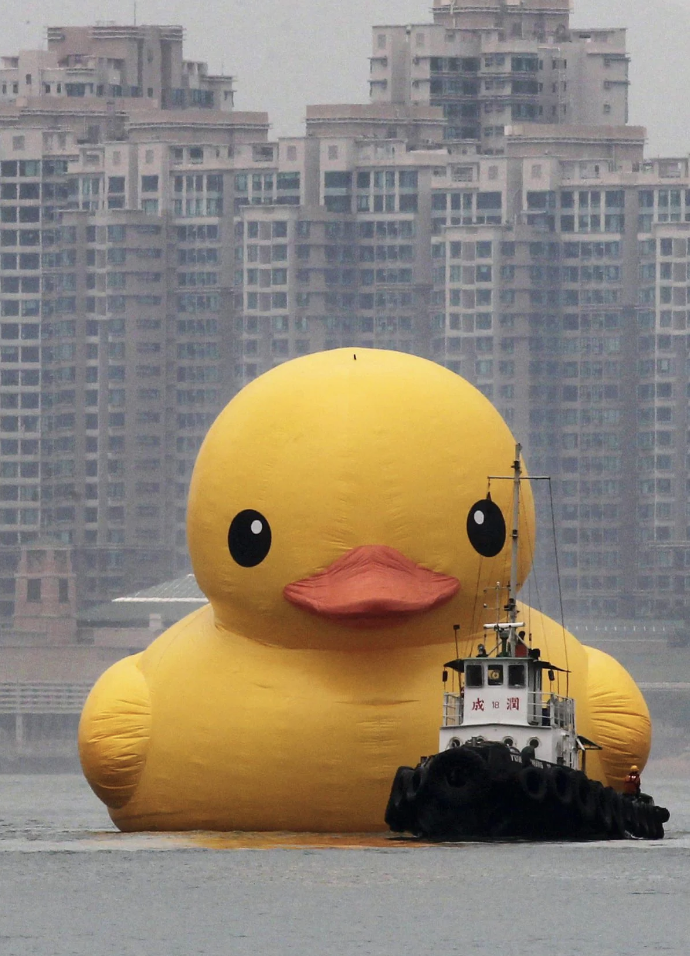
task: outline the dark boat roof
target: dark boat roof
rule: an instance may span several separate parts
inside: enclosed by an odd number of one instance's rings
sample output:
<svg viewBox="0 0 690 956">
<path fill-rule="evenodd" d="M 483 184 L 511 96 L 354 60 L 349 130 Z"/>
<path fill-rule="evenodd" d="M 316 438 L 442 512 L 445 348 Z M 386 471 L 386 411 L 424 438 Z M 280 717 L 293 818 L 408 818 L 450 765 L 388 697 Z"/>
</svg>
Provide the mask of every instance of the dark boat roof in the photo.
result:
<svg viewBox="0 0 690 956">
<path fill-rule="evenodd" d="M 469 663 L 480 663 L 484 661 L 489 661 L 493 663 L 514 663 L 519 664 L 530 663 L 538 667 L 542 670 L 551 670 L 563 673 L 570 673 L 566 670 L 541 659 L 530 655 L 526 657 L 508 656 L 493 657 L 488 656 L 455 659 L 444 664 L 444 668 L 452 669 L 458 673 L 464 673 L 465 666 Z"/>
</svg>

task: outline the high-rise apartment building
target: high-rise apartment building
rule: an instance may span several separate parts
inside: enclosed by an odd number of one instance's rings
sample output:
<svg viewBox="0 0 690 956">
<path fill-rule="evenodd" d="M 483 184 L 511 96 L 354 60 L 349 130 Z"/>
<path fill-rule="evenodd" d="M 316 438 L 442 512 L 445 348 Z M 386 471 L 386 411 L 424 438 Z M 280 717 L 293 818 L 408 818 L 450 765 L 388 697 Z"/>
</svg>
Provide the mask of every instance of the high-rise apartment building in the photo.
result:
<svg viewBox="0 0 690 956">
<path fill-rule="evenodd" d="M 181 27 L 108 27 L 49 29 L 48 50 L 4 59 L 0 79 L 0 604 L 0 616 L 8 618 L 13 611 L 14 577 L 20 548 L 47 534 L 72 547 L 79 602 L 96 601 L 144 579 L 152 583 L 174 573 L 178 553 L 185 554 L 183 514 L 188 476 L 198 445 L 218 410 L 235 390 L 230 357 L 231 335 L 233 196 L 236 153 L 250 170 L 267 168 L 273 161 L 274 147 L 267 144 L 267 116 L 232 111 L 232 78 L 208 76 L 205 65 L 183 61 Z"/>
<path fill-rule="evenodd" d="M 92 99 L 122 103 L 132 99 L 144 99 L 158 108 L 173 109 L 192 107 L 231 110 L 233 105 L 232 77 L 209 75 L 205 63 L 182 60 L 183 28 L 179 26 L 120 26 L 111 23 L 85 27 L 54 27 L 47 30 L 47 50 L 22 52 L 16 56 L 0 57 L 0 102 L 16 102 L 17 96 L 40 100 L 39 109 L 57 100 L 67 100 L 76 115 L 79 111 L 75 101 Z M 92 130 L 91 135 L 100 135 Z"/>
<path fill-rule="evenodd" d="M 278 204 L 267 208 L 251 204 L 240 207 L 236 225 L 238 269 L 235 276 L 238 347 L 237 381 L 242 384 L 280 360 L 313 351 L 351 345 L 400 349 L 414 353 L 424 349 L 429 336 L 428 322 L 431 285 L 430 243 L 432 182 L 435 168 L 446 159 L 446 150 L 429 144 L 442 139 L 441 111 L 426 107 L 309 107 L 307 115 L 307 138 L 299 144 L 280 143 L 284 152 L 306 150 L 306 181 L 312 184 L 304 202 L 288 211 Z"/>
<path fill-rule="evenodd" d="M 500 155 L 504 152 L 506 128 L 520 122 L 574 125 L 625 125 L 628 113 L 628 64 L 624 29 L 574 30 L 569 23 L 571 0 L 456 0 L 450 3 L 434 0 L 433 23 L 374 27 L 370 75 L 371 98 L 373 103 L 422 104 L 443 108 L 446 141 L 462 142 L 486 154 Z"/>
</svg>

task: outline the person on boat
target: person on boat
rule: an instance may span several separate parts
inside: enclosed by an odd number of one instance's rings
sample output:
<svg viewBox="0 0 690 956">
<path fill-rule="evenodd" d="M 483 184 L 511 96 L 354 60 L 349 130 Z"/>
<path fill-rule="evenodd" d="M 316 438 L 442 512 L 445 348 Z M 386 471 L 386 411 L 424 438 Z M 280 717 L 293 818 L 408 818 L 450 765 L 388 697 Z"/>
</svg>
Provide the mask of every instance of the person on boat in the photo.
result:
<svg viewBox="0 0 690 956">
<path fill-rule="evenodd" d="M 636 765 L 632 765 L 624 781 L 623 788 L 624 795 L 630 797 L 638 797 L 641 790 L 641 779 L 638 766 Z"/>
<path fill-rule="evenodd" d="M 483 658 L 488 656 L 486 649 L 484 645 L 480 643 L 478 646 L 477 655 L 477 657 Z"/>
</svg>

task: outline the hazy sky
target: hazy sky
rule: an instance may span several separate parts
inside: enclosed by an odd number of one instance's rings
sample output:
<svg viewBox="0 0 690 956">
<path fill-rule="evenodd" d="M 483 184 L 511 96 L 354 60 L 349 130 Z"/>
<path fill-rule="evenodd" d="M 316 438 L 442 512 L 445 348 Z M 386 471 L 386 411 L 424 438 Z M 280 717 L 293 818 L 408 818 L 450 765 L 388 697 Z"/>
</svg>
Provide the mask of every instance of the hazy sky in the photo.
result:
<svg viewBox="0 0 690 956">
<path fill-rule="evenodd" d="M 213 72 L 223 69 L 236 77 L 237 109 L 268 110 L 275 135 L 302 134 L 306 103 L 366 102 L 371 26 L 376 23 L 429 22 L 431 0 L 271 0 L 138 0 L 138 23 L 181 23 L 187 30 L 186 53 L 189 58 L 207 60 Z M 687 53 L 690 36 L 690 0 L 575 0 L 575 26 L 623 26 L 629 29 L 628 44 L 632 56 L 631 121 L 649 128 L 649 154 L 690 153 L 690 64 Z M 133 0 L 24 0 L 16 20 L 6 16 L 0 53 L 42 46 L 47 25 L 82 24 L 104 19 L 132 23 Z"/>
</svg>

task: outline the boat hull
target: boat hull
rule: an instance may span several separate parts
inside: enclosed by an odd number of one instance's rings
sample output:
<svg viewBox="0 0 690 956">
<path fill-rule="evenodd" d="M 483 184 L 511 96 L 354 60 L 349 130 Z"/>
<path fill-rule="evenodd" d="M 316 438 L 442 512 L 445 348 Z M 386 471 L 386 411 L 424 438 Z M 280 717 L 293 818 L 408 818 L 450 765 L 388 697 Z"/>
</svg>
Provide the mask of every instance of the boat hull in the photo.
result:
<svg viewBox="0 0 690 956">
<path fill-rule="evenodd" d="M 415 767 L 400 767 L 396 773 L 385 815 L 386 824 L 395 832 L 408 832 L 426 839 L 443 841 L 528 839 L 536 841 L 553 840 L 613 840 L 629 838 L 662 839 L 669 814 L 667 809 L 655 806 L 650 797 L 628 798 L 568 767 L 551 764 L 510 751 L 503 743 L 460 746 L 424 759 Z"/>
</svg>

